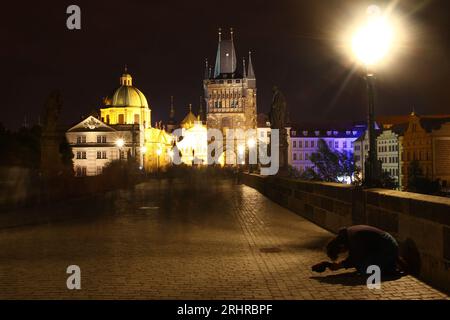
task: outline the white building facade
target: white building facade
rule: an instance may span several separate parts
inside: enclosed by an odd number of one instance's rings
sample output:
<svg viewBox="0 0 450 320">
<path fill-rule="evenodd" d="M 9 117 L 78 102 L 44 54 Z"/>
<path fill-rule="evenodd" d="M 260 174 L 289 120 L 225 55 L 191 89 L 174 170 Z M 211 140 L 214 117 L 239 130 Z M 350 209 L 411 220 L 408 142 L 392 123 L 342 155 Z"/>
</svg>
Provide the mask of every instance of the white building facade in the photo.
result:
<svg viewBox="0 0 450 320">
<path fill-rule="evenodd" d="M 66 131 L 66 138 L 72 149 L 73 154 L 74 170 L 76 176 L 94 176 L 102 173 L 103 168 L 113 160 L 126 159 L 128 155 L 133 153 L 136 146 L 140 144 L 138 140 L 136 140 L 136 136 L 140 136 L 138 131 L 133 140 L 133 130 L 125 130 L 123 131 L 115 129 L 92 116 L 90 116 Z"/>
<path fill-rule="evenodd" d="M 383 171 L 393 178 L 393 179 L 401 190 L 401 178 L 400 180 L 401 172 L 401 137 L 400 132 L 393 129 L 389 129 L 383 131 L 377 138 L 377 155 L 378 159 L 381 163 Z"/>
</svg>

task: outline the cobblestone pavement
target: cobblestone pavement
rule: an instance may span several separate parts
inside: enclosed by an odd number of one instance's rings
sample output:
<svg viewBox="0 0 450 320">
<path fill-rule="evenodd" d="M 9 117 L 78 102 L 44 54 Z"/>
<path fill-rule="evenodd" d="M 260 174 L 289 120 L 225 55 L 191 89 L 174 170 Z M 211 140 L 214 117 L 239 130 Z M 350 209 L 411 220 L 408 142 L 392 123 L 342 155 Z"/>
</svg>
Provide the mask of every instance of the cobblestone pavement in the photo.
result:
<svg viewBox="0 0 450 320">
<path fill-rule="evenodd" d="M 0 230 L 0 298 L 58 299 L 63 298 L 88 299 L 92 298 L 109 299 L 366 299 L 447 299 L 446 295 L 409 276 L 394 281 L 382 282 L 382 290 L 368 290 L 364 280 L 347 272 L 315 274 L 310 271 L 311 265 L 325 258 L 322 248 L 330 237 L 330 233 L 272 202 L 253 189 L 224 180 L 203 180 L 186 183 L 179 181 L 171 183 L 164 181 L 141 184 L 132 192 L 119 192 L 104 208 L 104 214 L 89 219 L 83 218 L 31 226 L 18 227 Z M 66 285 L 66 267 L 74 264 L 81 267 L 81 290 L 67 290 Z M 90 208 L 90 202 L 85 202 L 86 211 Z"/>
</svg>

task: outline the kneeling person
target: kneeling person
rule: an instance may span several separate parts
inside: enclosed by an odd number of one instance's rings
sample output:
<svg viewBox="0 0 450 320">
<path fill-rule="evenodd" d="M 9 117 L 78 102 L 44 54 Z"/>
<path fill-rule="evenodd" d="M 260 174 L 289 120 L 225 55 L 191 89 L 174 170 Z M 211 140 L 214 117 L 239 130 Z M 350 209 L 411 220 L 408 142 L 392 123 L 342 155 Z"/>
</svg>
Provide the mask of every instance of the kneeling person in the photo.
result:
<svg viewBox="0 0 450 320">
<path fill-rule="evenodd" d="M 359 273 L 365 274 L 367 269 L 371 265 L 375 265 L 379 267 L 383 275 L 393 275 L 399 272 L 398 266 L 404 265 L 403 260 L 399 255 L 399 247 L 397 241 L 389 233 L 377 228 L 365 225 L 357 225 L 341 229 L 336 237 L 329 242 L 326 249 L 328 257 L 334 262 L 329 262 L 325 261 L 313 266 L 312 270 L 316 272 L 324 272 L 327 268 L 333 271 L 343 269 L 356 268 Z M 340 254 L 348 252 L 348 257 L 340 262 L 336 262 Z"/>
</svg>

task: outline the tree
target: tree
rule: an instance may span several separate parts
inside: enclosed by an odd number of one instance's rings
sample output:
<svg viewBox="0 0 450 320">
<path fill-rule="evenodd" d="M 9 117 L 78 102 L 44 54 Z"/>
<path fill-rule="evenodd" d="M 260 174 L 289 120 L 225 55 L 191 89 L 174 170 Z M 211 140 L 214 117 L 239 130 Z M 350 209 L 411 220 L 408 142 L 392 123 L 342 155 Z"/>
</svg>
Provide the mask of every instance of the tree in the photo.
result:
<svg viewBox="0 0 450 320">
<path fill-rule="evenodd" d="M 73 161 L 74 155 L 72 151 L 72 149 L 65 136 L 64 136 L 59 146 L 59 152 L 61 156 L 61 159 L 64 169 L 63 173 L 73 177 L 74 174 L 74 168 L 73 170 L 74 165 Z"/>
<path fill-rule="evenodd" d="M 318 142 L 318 151 L 311 154 L 309 160 L 314 164 L 314 168 L 305 170 L 303 177 L 310 180 L 316 180 L 330 182 L 341 182 L 343 177 L 349 177 L 352 183 L 354 180 L 354 175 L 357 170 L 352 152 L 340 152 L 331 150 L 326 142 L 322 138 Z"/>
<path fill-rule="evenodd" d="M 408 180 L 407 191 L 425 194 L 437 194 L 440 190 L 440 185 L 438 181 L 434 181 L 424 176 L 423 171 L 418 160 L 414 160 L 409 163 L 408 169 Z"/>
<path fill-rule="evenodd" d="M 391 189 L 396 189 L 398 188 L 398 184 L 388 171 L 381 170 L 380 184 L 382 188 Z"/>
</svg>

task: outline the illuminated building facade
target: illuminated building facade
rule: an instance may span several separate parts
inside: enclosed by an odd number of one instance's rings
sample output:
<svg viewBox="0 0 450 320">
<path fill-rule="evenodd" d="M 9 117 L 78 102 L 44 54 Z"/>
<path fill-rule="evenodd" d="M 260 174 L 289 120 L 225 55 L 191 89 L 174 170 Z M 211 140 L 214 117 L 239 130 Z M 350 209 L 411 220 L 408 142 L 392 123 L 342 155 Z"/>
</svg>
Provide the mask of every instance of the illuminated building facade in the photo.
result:
<svg viewBox="0 0 450 320">
<path fill-rule="evenodd" d="M 425 177 L 433 181 L 439 179 L 445 187 L 450 181 L 450 115 L 419 116 L 413 112 L 410 116 L 403 139 L 403 150 L 401 156 L 402 175 L 401 175 L 402 185 L 407 188 L 408 186 L 409 173 L 408 169 L 412 161 L 417 161 Z"/>
<path fill-rule="evenodd" d="M 377 144 L 378 150 L 377 152 L 378 160 L 381 161 L 382 171 L 388 174 L 398 186 L 401 191 L 402 186 L 402 182 L 400 178 L 402 169 L 401 164 L 401 156 L 403 141 L 403 135 L 405 128 L 404 123 L 399 125 L 392 126 L 386 126 L 384 130 L 380 134 L 377 138 Z"/>
<path fill-rule="evenodd" d="M 192 107 L 190 104 L 188 113 L 181 122 L 181 127 L 182 133 L 177 145 L 178 150 L 181 152 L 181 162 L 188 165 L 207 165 L 207 127 L 203 123 L 200 115 L 196 116 L 192 111 Z"/>
<path fill-rule="evenodd" d="M 136 160 L 141 168 L 150 171 L 154 171 L 168 164 L 170 160 L 168 154 L 172 144 L 172 136 L 166 132 L 162 126 L 151 128 L 151 111 L 146 98 L 140 90 L 133 86 L 131 75 L 126 71 L 120 78 L 120 86 L 114 91 L 112 95 L 104 98 L 99 117 L 90 116 L 75 125 L 65 133 L 74 155 L 74 171 L 77 176 L 90 176 L 100 174 L 105 166 L 114 160 L 125 159 L 131 157 Z"/>
</svg>

